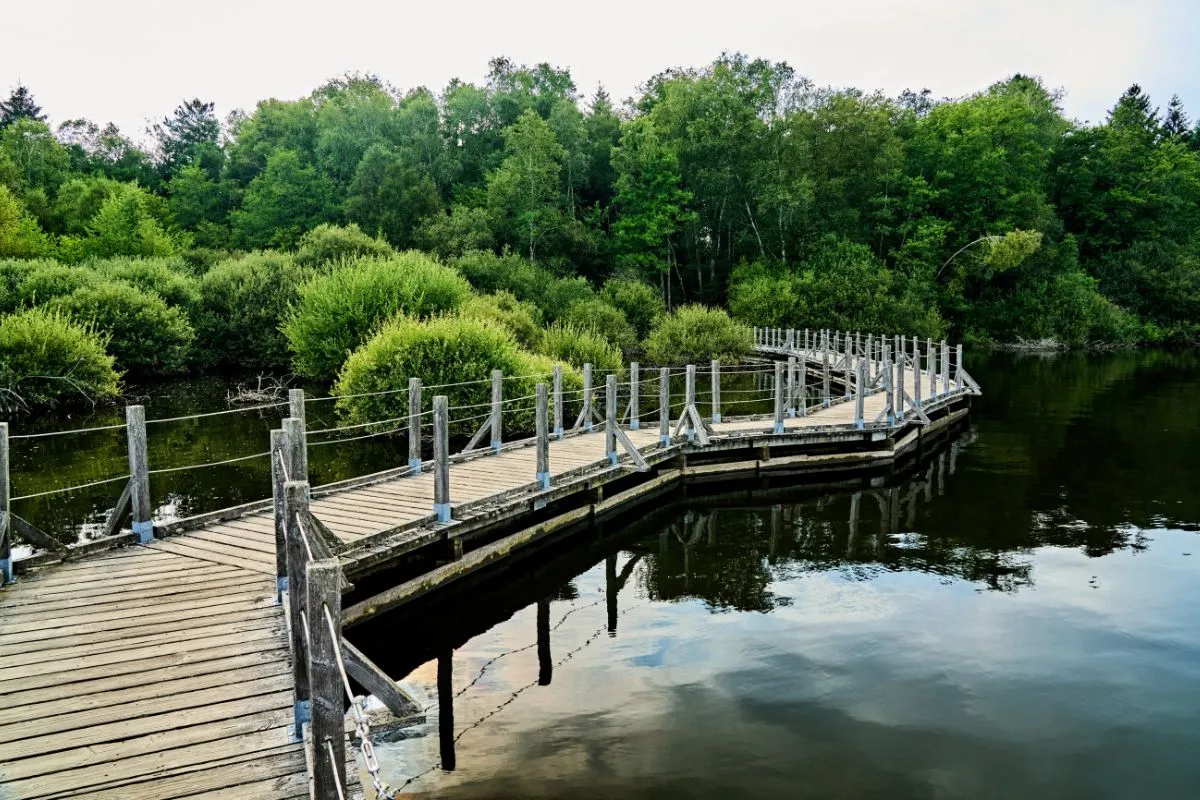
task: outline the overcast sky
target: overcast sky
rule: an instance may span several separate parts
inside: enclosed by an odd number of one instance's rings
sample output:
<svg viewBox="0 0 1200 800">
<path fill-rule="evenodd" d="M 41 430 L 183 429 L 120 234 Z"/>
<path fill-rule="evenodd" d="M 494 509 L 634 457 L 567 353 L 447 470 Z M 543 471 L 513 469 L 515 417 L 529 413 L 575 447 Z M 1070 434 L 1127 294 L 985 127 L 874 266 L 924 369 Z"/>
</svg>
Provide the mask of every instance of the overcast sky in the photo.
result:
<svg viewBox="0 0 1200 800">
<path fill-rule="evenodd" d="M 0 90 L 28 84 L 54 124 L 76 117 L 115 122 L 127 133 L 141 139 L 148 120 L 166 116 L 185 96 L 215 101 L 221 118 L 234 108 L 252 109 L 260 98 L 301 98 L 326 79 L 350 71 L 374 72 L 401 89 L 421 85 L 440 90 L 451 77 L 480 81 L 491 57 L 504 54 L 520 64 L 547 61 L 570 70 L 585 96 L 602 82 L 616 99 L 628 98 L 647 77 L 670 66 L 707 64 L 724 49 L 786 62 L 819 85 L 852 86 L 895 94 L 905 88 L 930 88 L 937 97 L 966 95 L 1016 71 L 1041 75 L 1048 85 L 1065 89 L 1068 115 L 1097 122 L 1129 83 L 1140 82 L 1160 106 L 1179 93 L 1194 118 L 1200 114 L 1200 71 L 1194 49 L 1200 40 L 1200 4 L 1195 0 L 764 0 L 748 2 L 613 0 L 597 3 L 539 0 L 524 3 L 440 2 L 210 0 L 205 3 L 73 0 L 11 3 L 0 12 Z"/>
</svg>

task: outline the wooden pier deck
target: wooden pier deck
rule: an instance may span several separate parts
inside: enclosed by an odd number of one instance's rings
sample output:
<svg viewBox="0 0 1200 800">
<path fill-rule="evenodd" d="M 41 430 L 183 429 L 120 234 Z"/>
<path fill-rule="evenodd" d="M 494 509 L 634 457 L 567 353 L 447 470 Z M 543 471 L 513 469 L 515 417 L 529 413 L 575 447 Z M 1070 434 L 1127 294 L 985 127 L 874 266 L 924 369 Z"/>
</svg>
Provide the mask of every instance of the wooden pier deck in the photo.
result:
<svg viewBox="0 0 1200 800">
<path fill-rule="evenodd" d="M 657 424 L 621 431 L 639 455 L 623 450 L 612 464 L 605 424 L 547 441 L 548 435 L 444 462 L 452 519 L 439 521 L 437 471 L 378 475 L 313 490 L 304 515 L 284 517 L 285 534 L 277 531 L 277 507 L 206 516 L 198 528 L 39 569 L 0 591 L 0 800 L 36 798 L 236 798 L 244 800 L 335 796 L 314 772 L 313 753 L 293 737 L 298 680 L 314 680 L 310 638 L 320 633 L 318 612 L 310 609 L 299 639 L 293 612 L 276 598 L 283 534 L 293 543 L 303 537 L 309 565 L 331 562 L 349 581 L 383 569 L 402 553 L 459 539 L 451 557 L 462 557 L 461 537 L 532 512 L 557 499 L 588 491 L 593 510 L 606 483 L 631 477 L 640 458 L 651 482 L 684 474 L 681 468 L 654 478 L 656 466 L 701 451 L 761 452 L 811 443 L 854 448 L 881 442 L 883 456 L 903 449 L 929 414 L 958 407 L 973 390 L 944 370 L 933 377 L 934 396 L 900 422 L 879 424 L 895 401 L 890 391 L 873 390 L 854 400 L 810 405 L 804 415 L 731 418 L 705 425 L 707 448 L 678 434 L 664 444 Z M 328 604 L 341 624 L 353 624 L 381 607 L 363 600 L 342 612 L 336 586 Z M 345 745 L 347 797 L 361 796 L 354 749 Z M 548 448 L 549 486 L 537 477 L 540 445 Z M 343 709 L 340 685 L 334 675 L 323 690 L 338 692 L 325 705 Z M 792 348 L 760 341 L 760 351 L 773 356 L 793 353 Z M 804 372 L 829 368 L 805 354 Z M 902 383 L 917 377 L 901 369 Z M 316 556 L 314 536 L 325 541 Z M 321 701 L 314 687 L 314 711 Z"/>
</svg>

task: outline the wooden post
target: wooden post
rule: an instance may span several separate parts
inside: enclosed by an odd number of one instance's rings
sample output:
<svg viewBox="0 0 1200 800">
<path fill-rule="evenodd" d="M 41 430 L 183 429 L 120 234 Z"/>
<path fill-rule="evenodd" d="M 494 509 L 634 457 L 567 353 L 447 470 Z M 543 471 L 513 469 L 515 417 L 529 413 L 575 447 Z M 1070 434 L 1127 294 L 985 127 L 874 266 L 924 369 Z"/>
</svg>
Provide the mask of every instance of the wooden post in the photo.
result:
<svg viewBox="0 0 1200 800">
<path fill-rule="evenodd" d="M 785 375 L 784 371 L 786 366 L 783 361 L 774 361 L 775 374 L 774 393 L 774 433 L 781 434 L 784 432 L 784 409 Z"/>
<path fill-rule="evenodd" d="M 828 408 L 831 404 L 831 394 L 830 353 L 828 345 L 828 340 L 826 339 L 823 355 L 822 375 L 823 383 L 823 405 Z"/>
<path fill-rule="evenodd" d="M 616 430 L 618 422 L 618 414 L 617 410 L 618 394 L 617 376 L 610 373 L 606 379 L 605 410 L 605 450 L 607 459 L 611 465 L 617 465 L 617 435 Z"/>
<path fill-rule="evenodd" d="M 494 451 L 502 450 L 502 416 L 503 374 L 501 370 L 492 370 L 491 401 L 491 445 Z"/>
<path fill-rule="evenodd" d="M 640 414 L 639 410 L 640 398 L 640 366 L 639 362 L 630 362 L 630 423 L 629 421 L 630 430 L 640 430 Z"/>
<path fill-rule="evenodd" d="M 590 363 L 585 363 L 583 369 L 583 407 L 582 411 L 583 425 L 584 429 L 589 433 L 593 431 L 592 412 L 593 380 L 593 365 Z"/>
<path fill-rule="evenodd" d="M 931 401 L 937 398 L 937 378 L 938 372 L 936 351 L 932 339 L 927 339 L 926 343 L 927 363 L 927 368 L 929 375 L 929 397 Z"/>
<path fill-rule="evenodd" d="M 536 396 L 535 405 L 535 424 L 537 440 L 537 452 L 536 479 L 543 489 L 550 489 L 549 453 L 548 406 L 547 387 L 545 383 L 537 383 L 535 391 Z"/>
<path fill-rule="evenodd" d="M 794 356 L 789 356 L 787 363 L 787 377 L 786 384 L 787 388 L 786 397 L 786 412 L 788 417 L 793 418 L 797 415 L 795 398 L 796 398 L 797 361 Z"/>
<path fill-rule="evenodd" d="M 562 364 L 555 364 L 553 372 L 554 416 L 554 438 L 558 439 L 562 439 L 564 435 L 563 375 Z"/>
<path fill-rule="evenodd" d="M 922 383 L 921 370 L 921 357 L 919 340 L 914 336 L 913 345 L 913 369 L 914 373 L 913 384 L 914 391 L 913 396 L 914 406 L 919 409 L 922 407 L 922 396 L 921 387 Z"/>
<path fill-rule="evenodd" d="M 448 523 L 451 519 L 449 468 L 448 400 L 445 395 L 436 395 L 433 400 L 434 422 L 434 451 L 435 469 L 434 482 L 434 512 L 439 523 Z"/>
<path fill-rule="evenodd" d="M 691 408 L 694 409 L 696 402 L 696 372 L 695 365 L 689 364 L 686 369 L 685 392 L 685 431 L 689 442 L 694 441 L 695 433 L 691 415 L 686 413 L 687 409 Z"/>
<path fill-rule="evenodd" d="M 660 443 L 665 446 L 670 444 L 671 440 L 670 399 L 670 375 L 668 367 L 661 367 L 659 373 L 659 423 Z"/>
<path fill-rule="evenodd" d="M 712 388 L 711 392 L 712 412 L 712 423 L 718 423 L 722 422 L 721 411 L 720 388 L 720 362 L 714 358 L 711 362 L 711 372 Z"/>
<path fill-rule="evenodd" d="M 955 368 L 956 387 L 960 392 L 964 387 L 964 374 L 962 366 L 963 360 L 963 346 L 959 343 L 956 347 Z"/>
<path fill-rule="evenodd" d="M 301 437 L 300 441 L 303 445 L 298 451 L 301 467 L 299 472 L 304 478 L 292 478 L 308 480 L 308 458 L 306 436 L 305 393 L 303 389 L 290 389 L 289 394 L 289 417 L 299 420 Z"/>
<path fill-rule="evenodd" d="M 550 632 L 550 601 L 547 597 L 538 601 L 536 605 L 536 637 L 539 668 L 538 679 L 538 686 L 549 686 L 552 680 L 553 664 L 551 655 Z"/>
<path fill-rule="evenodd" d="M 306 654 L 307 648 L 301 615 L 307 595 L 307 551 L 300 528 L 299 520 L 307 515 L 309 488 L 306 482 L 293 480 L 286 483 L 284 489 L 284 511 L 286 523 L 286 552 L 289 577 L 288 586 L 288 611 L 290 622 L 289 628 L 294 694 L 293 739 L 299 740 L 303 739 L 303 725 L 311 719 L 311 698 Z"/>
<path fill-rule="evenodd" d="M 860 358 L 856 363 L 854 370 L 855 418 L 855 424 L 858 429 L 863 429 L 865 421 L 864 416 L 866 385 L 866 361 Z"/>
<path fill-rule="evenodd" d="M 880 338 L 881 350 L 881 357 L 880 368 L 884 386 L 887 424 L 892 427 L 896 422 L 895 392 L 893 382 L 893 371 L 891 367 L 891 359 L 890 348 L 886 340 Z"/>
<path fill-rule="evenodd" d="M 287 519 L 285 511 L 285 498 L 284 489 L 287 479 L 284 473 L 284 465 L 288 463 L 288 436 L 282 429 L 270 430 L 270 461 L 272 480 L 275 542 L 276 548 L 277 602 L 282 602 L 283 593 L 287 591 Z"/>
<path fill-rule="evenodd" d="M 949 395 L 950 391 L 949 347 L 947 341 L 943 339 L 941 343 L 941 373 L 942 395 Z"/>
<path fill-rule="evenodd" d="M 139 543 L 145 544 L 153 540 L 154 536 L 149 480 L 149 474 L 144 406 L 132 405 L 126 408 L 128 450 L 128 458 L 130 473 L 132 528 L 137 537 Z"/>
<path fill-rule="evenodd" d="M 309 676 L 312 705 L 311 738 L 313 745 L 313 787 L 315 798 L 340 798 L 346 785 L 345 756 L 344 690 L 339 667 L 339 650 L 341 637 L 340 568 L 336 557 L 307 563 L 306 613 L 310 640 L 306 663 Z"/>
<path fill-rule="evenodd" d="M 304 424 L 299 420 L 289 417 L 281 420 L 281 427 L 287 439 L 284 450 L 286 460 L 288 481 L 308 481 L 305 461 L 301 455 L 306 448 Z"/>
<path fill-rule="evenodd" d="M 13 582 L 13 573 L 11 551 L 12 530 L 10 501 L 11 491 L 9 461 L 9 427 L 7 422 L 0 422 L 0 586 Z"/>
<path fill-rule="evenodd" d="M 448 650 L 438 655 L 437 666 L 437 685 L 439 728 L 439 754 L 442 770 L 453 771 L 456 767 L 453 672 L 453 650 Z"/>
<path fill-rule="evenodd" d="M 422 382 L 420 378 L 410 378 L 408 382 L 408 466 L 413 474 L 419 474 L 422 470 L 422 447 L 421 404 Z"/>
</svg>

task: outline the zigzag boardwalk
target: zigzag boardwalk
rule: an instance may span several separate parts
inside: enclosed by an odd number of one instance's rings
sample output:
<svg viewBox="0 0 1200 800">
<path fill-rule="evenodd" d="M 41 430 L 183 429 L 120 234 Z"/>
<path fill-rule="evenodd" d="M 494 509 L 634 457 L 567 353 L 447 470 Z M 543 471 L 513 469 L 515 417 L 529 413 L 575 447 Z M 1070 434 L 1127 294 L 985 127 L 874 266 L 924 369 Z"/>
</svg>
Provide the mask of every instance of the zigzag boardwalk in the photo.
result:
<svg viewBox="0 0 1200 800">
<path fill-rule="evenodd" d="M 330 798 L 361 796 L 357 751 L 372 782 L 383 791 L 355 683 L 404 716 L 417 710 L 393 683 L 341 637 L 341 628 L 412 599 L 580 521 L 652 496 L 673 483 L 773 470 L 840 471 L 884 465 L 916 445 L 923 433 L 955 423 L 978 388 L 947 348 L 902 339 L 756 329 L 758 352 L 781 361 L 732 371 L 757 375 L 749 398 L 724 399 L 722 365 L 687 366 L 683 398 L 670 396 L 670 371 L 632 368 L 627 382 L 610 375 L 600 393 L 588 368 L 583 392 L 563 393 L 560 373 L 536 390 L 534 437 L 503 443 L 503 376 L 493 375 L 492 410 L 464 452 L 451 456 L 447 398 L 438 395 L 426 410 L 419 381 L 409 383 L 410 430 L 432 433 L 434 458 L 423 461 L 425 435 L 412 437 L 407 466 L 315 489 L 308 484 L 303 394 L 293 394 L 290 418 L 271 437 L 274 500 L 165 525 L 152 520 L 142 410 L 129 411 L 131 532 L 115 532 L 103 542 L 121 549 L 45 552 L 17 565 L 27 575 L 0 594 L 0 798 Z M 417 577 L 365 596 L 352 584 L 432 547 L 444 562 Z M 0 429 L 0 512 L 5 531 L 32 527 L 8 512 L 7 426 Z M 729 417 L 728 409 L 757 402 L 774 413 Z M 490 432 L 490 447 L 475 447 Z"/>
</svg>

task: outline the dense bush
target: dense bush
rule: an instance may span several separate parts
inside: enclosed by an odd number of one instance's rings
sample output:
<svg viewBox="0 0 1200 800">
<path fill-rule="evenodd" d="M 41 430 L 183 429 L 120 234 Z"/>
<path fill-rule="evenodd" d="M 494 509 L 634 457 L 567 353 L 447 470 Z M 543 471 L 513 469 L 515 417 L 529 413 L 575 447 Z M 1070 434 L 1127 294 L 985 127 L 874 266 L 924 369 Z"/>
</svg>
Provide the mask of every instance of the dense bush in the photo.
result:
<svg viewBox="0 0 1200 800">
<path fill-rule="evenodd" d="M 575 301 L 569 305 L 564 313 L 558 316 L 558 321 L 578 330 L 590 330 L 624 352 L 632 350 L 637 344 L 638 339 L 636 331 L 619 309 L 598 298 L 594 297 Z"/>
<path fill-rule="evenodd" d="M 542 309 L 547 321 L 552 322 L 556 321 L 577 302 L 596 299 L 595 291 L 587 280 L 581 277 L 574 278 L 551 278 L 538 296 L 530 299 Z"/>
<path fill-rule="evenodd" d="M 491 370 L 499 369 L 516 379 L 504 381 L 505 396 L 514 398 L 532 395 L 538 382 L 550 382 L 553 361 L 520 349 L 507 329 L 488 321 L 451 315 L 423 321 L 399 315 L 389 321 L 347 359 L 336 384 L 336 394 L 347 395 L 338 401 L 338 410 L 350 423 L 363 423 L 405 416 L 409 404 L 405 392 L 368 396 L 356 396 L 406 387 L 409 377 L 420 377 L 427 389 L 423 394 L 423 408 L 430 409 L 434 394 L 446 394 L 451 408 L 474 405 L 473 409 L 450 412 L 452 434 L 471 434 L 480 425 L 479 405 L 489 403 Z M 504 408 L 505 432 L 530 432 L 533 422 L 533 401 L 524 401 Z M 583 384 L 578 371 L 564 367 L 564 390 L 577 391 Z"/>
<path fill-rule="evenodd" d="M 611 372 L 624 373 L 624 363 L 621 350 L 602 336 L 588 329 L 582 329 L 556 322 L 544 332 L 538 351 L 555 361 L 565 363 L 581 369 L 585 363 L 592 363 L 594 368 L 602 373 Z"/>
<path fill-rule="evenodd" d="M 286 320 L 283 329 L 294 355 L 293 363 L 297 373 L 311 378 L 325 380 L 333 378 L 351 351 L 364 342 L 381 323 L 398 313 L 419 318 L 456 310 L 471 294 L 470 286 L 458 272 L 419 252 L 409 251 L 387 258 L 372 258 L 343 262 L 328 273 L 317 276 L 301 287 L 296 307 Z"/>
<path fill-rule="evenodd" d="M 81 288 L 94 286 L 102 282 L 102 278 L 90 269 L 51 262 L 41 261 L 38 267 L 28 272 L 17 288 L 14 307 L 40 305 L 69 294 Z"/>
<path fill-rule="evenodd" d="M 605 301 L 623 312 L 627 320 L 634 328 L 639 339 L 644 338 L 649 334 L 655 320 L 666 312 L 665 303 L 655 288 L 641 281 L 623 278 L 614 278 L 605 282 L 601 290 L 601 295 Z"/>
<path fill-rule="evenodd" d="M 6 412 L 98 401 L 115 397 L 120 389 L 119 376 L 114 367 L 114 359 L 105 352 L 105 337 L 89 328 L 48 309 L 26 309 L 0 318 L 0 410 Z"/>
<path fill-rule="evenodd" d="M 120 280 L 144 291 L 156 293 L 170 306 L 183 309 L 189 316 L 193 314 L 200 298 L 199 282 L 190 272 L 182 260 L 177 258 L 156 258 L 119 257 L 88 262 L 87 266 L 106 278 Z"/>
<path fill-rule="evenodd" d="M 303 267 L 314 268 L 348 258 L 363 256 L 384 256 L 393 254 L 394 250 L 386 241 L 372 237 L 365 233 L 354 222 L 344 227 L 326 223 L 318 226 L 304 234 L 300 239 L 295 257 L 296 262 Z"/>
<path fill-rule="evenodd" d="M 489 251 L 475 250 L 466 253 L 453 262 L 456 267 L 476 290 L 482 293 L 494 293 L 501 290 L 510 292 L 520 300 L 535 302 L 553 278 L 546 271 L 530 263 L 527 259 L 512 254 L 498 255 Z"/>
<path fill-rule="evenodd" d="M 468 299 L 459 309 L 459 315 L 467 318 L 489 320 L 500 324 L 511 332 L 519 345 L 526 349 L 535 350 L 541 341 L 542 329 L 540 323 L 540 312 L 534 305 L 517 300 L 513 294 L 503 290 L 491 295 L 475 296 Z"/>
<path fill-rule="evenodd" d="M 0 258 L 34 258 L 51 254 L 55 248 L 53 242 L 40 228 L 35 218 L 29 214 L 17 198 L 13 196 L 7 186 L 0 182 Z"/>
<path fill-rule="evenodd" d="M 186 368 L 195 334 L 183 311 L 169 306 L 156 294 L 144 292 L 125 283 L 106 282 L 81 288 L 52 302 L 50 308 L 109 336 L 107 350 L 114 356 L 119 367 L 133 373 L 145 375 L 162 375 L 179 373 Z"/>
<path fill-rule="evenodd" d="M 646 355 L 652 363 L 663 365 L 702 364 L 714 359 L 735 363 L 753 351 L 753 338 L 751 329 L 731 319 L 725 311 L 697 305 L 682 306 L 659 319 L 645 344 Z"/>
<path fill-rule="evenodd" d="M 289 357 L 288 343 L 279 327 L 298 294 L 298 288 L 308 273 L 295 264 L 291 256 L 274 252 L 263 252 L 248 255 L 219 264 L 204 275 L 200 282 L 200 301 L 195 317 L 200 363 L 227 367 L 276 369 L 286 367 Z"/>
</svg>

